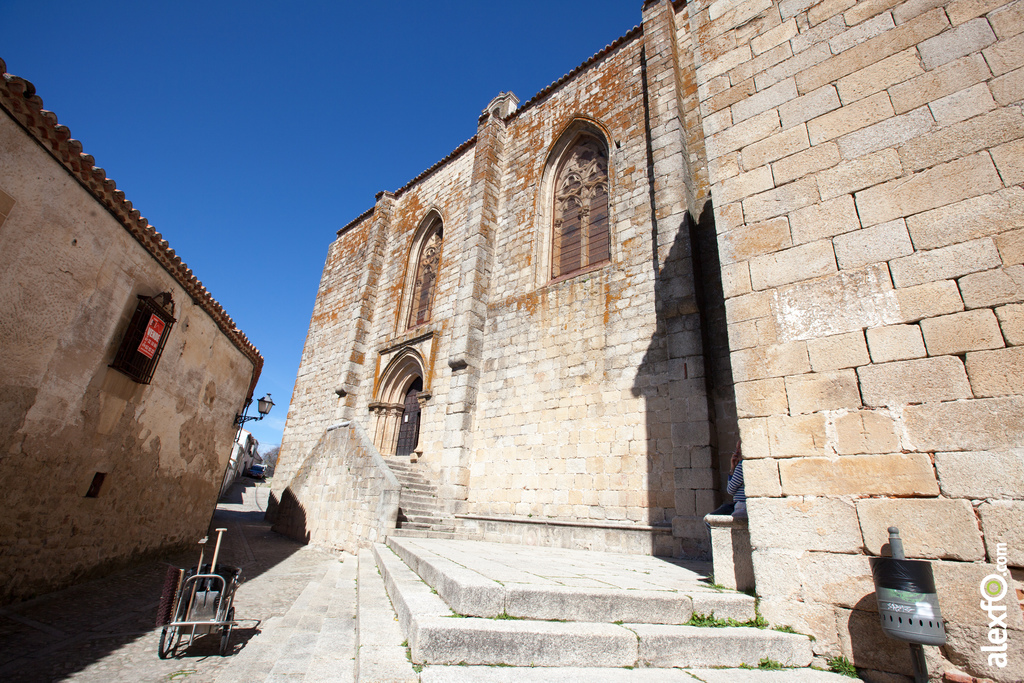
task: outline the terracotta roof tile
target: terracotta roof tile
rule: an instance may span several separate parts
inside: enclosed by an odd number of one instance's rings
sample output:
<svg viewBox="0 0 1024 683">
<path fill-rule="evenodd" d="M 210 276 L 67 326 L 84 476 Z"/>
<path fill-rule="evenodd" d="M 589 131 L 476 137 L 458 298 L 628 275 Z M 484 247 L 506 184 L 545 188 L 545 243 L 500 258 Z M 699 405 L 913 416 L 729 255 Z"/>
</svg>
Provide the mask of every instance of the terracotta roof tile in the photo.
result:
<svg viewBox="0 0 1024 683">
<path fill-rule="evenodd" d="M 185 291 L 212 319 L 237 348 L 256 366 L 249 394 L 254 390 L 264 362 L 262 355 L 181 259 L 158 231 L 149 223 L 116 186 L 91 155 L 83 153 L 81 143 L 72 138 L 68 127 L 59 124 L 55 113 L 43 109 L 43 103 L 31 82 L 6 72 L 6 63 L 0 58 L 0 106 L 44 147 L 86 189 L 91 193 L 182 287 Z"/>
</svg>

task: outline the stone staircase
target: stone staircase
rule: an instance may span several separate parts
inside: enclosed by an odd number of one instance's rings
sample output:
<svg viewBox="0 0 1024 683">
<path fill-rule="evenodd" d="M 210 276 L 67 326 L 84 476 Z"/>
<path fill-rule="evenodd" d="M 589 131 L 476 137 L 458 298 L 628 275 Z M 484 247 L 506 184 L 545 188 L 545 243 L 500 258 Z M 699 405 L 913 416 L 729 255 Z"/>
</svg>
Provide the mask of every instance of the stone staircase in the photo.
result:
<svg viewBox="0 0 1024 683">
<path fill-rule="evenodd" d="M 716 589 L 700 580 L 702 564 L 674 562 L 651 557 L 464 541 L 391 537 L 386 545 L 378 544 L 330 564 L 310 582 L 284 616 L 269 619 L 249 643 L 235 645 L 231 663 L 216 678 L 217 683 L 281 682 L 334 683 L 547 683 L 551 681 L 589 683 L 842 683 L 842 676 L 807 668 L 813 656 L 807 636 L 748 627 L 707 628 L 685 625 L 694 613 L 745 621 L 755 616 L 755 600 L 748 595 Z M 738 668 L 742 665 L 756 666 L 766 658 L 792 668 L 769 670 Z"/>
<path fill-rule="evenodd" d="M 392 456 L 383 458 L 388 466 L 395 475 L 401 485 L 397 536 L 423 538 L 455 538 L 456 522 L 445 513 L 437 495 L 437 487 L 423 475 L 419 466 L 406 458 Z"/>
<path fill-rule="evenodd" d="M 420 680 L 428 681 L 441 670 L 468 670 L 465 680 L 600 680 L 611 670 L 614 680 L 675 681 L 716 680 L 715 669 L 734 669 L 730 681 L 843 681 L 840 676 L 807 668 L 814 657 L 808 636 L 747 626 L 707 627 L 688 625 L 694 614 L 745 622 L 755 620 L 755 598 L 744 594 L 718 589 L 701 580 L 705 564 L 671 562 L 652 557 L 462 541 L 427 540 L 393 537 L 373 547 L 373 555 L 397 616 L 412 662 L 424 668 Z M 756 670 L 767 659 L 788 668 L 784 671 Z M 504 667 L 522 667 L 510 675 Z M 755 671 L 735 670 L 750 665 Z"/>
</svg>

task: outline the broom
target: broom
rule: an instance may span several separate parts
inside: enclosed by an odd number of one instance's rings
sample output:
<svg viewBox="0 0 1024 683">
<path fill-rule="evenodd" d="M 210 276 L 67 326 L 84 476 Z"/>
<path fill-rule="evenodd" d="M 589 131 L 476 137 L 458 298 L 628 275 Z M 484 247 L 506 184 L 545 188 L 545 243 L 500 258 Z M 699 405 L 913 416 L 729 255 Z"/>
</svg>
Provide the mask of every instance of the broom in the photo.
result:
<svg viewBox="0 0 1024 683">
<path fill-rule="evenodd" d="M 177 600 L 184 571 L 173 566 L 168 568 L 158 606 L 157 613 L 156 626 L 160 627 L 172 622 L 172 611 Z"/>
</svg>

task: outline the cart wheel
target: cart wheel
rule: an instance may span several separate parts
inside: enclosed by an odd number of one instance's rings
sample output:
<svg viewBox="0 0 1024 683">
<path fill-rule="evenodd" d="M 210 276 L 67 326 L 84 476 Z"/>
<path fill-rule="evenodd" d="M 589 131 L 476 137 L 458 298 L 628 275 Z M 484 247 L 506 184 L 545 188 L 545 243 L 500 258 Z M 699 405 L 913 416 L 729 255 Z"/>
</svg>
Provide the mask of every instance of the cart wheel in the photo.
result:
<svg viewBox="0 0 1024 683">
<path fill-rule="evenodd" d="M 234 622 L 234 609 L 233 607 L 228 611 L 227 618 L 228 624 L 222 627 L 221 634 L 220 655 L 225 657 L 229 650 L 229 643 L 232 627 L 230 622 Z"/>
<path fill-rule="evenodd" d="M 169 655 L 173 655 L 175 649 L 178 636 L 178 627 L 166 625 L 162 629 L 158 649 L 158 657 L 165 660 Z"/>
</svg>

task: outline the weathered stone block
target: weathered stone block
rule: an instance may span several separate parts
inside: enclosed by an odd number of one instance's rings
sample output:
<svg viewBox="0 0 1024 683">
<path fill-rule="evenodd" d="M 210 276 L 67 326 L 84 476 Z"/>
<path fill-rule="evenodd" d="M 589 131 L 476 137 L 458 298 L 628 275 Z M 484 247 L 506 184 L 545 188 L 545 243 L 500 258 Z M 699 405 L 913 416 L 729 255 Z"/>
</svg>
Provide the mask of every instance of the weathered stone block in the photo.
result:
<svg viewBox="0 0 1024 683">
<path fill-rule="evenodd" d="M 986 83 L 979 83 L 970 87 L 934 101 L 928 105 L 937 124 L 943 127 L 948 126 L 984 113 L 997 107 Z"/>
<path fill-rule="evenodd" d="M 936 356 L 947 354 L 960 354 L 970 351 L 999 348 L 1005 346 L 996 316 L 991 309 L 979 309 L 939 317 L 922 320 L 920 324 L 929 355 Z"/>
<path fill-rule="evenodd" d="M 1002 332 L 1008 344 L 1015 345 L 1024 345 L 1024 305 L 1018 304 L 1004 306 L 994 310 L 999 320 Z"/>
<path fill-rule="evenodd" d="M 749 275 L 749 268 L 746 262 L 741 263 L 725 264 L 721 267 L 722 276 L 723 294 L 726 299 L 730 299 L 743 294 L 749 293 L 751 290 Z"/>
<path fill-rule="evenodd" d="M 771 315 L 771 306 L 768 292 L 753 292 L 745 295 L 735 297 L 726 301 L 726 315 L 729 324 L 764 317 Z"/>
<path fill-rule="evenodd" d="M 732 362 L 734 377 L 737 382 L 799 374 L 810 371 L 805 344 L 799 341 L 737 351 L 732 354 Z"/>
<path fill-rule="evenodd" d="M 841 455 L 847 455 L 896 452 L 900 450 L 895 421 L 889 416 L 879 411 L 862 410 L 849 413 L 836 418 L 835 422 L 836 436 L 836 450 Z"/>
<path fill-rule="evenodd" d="M 855 507 L 851 503 L 838 499 L 817 497 L 793 498 L 748 498 L 748 509 L 750 520 L 751 543 L 755 551 L 768 548 L 781 550 L 822 551 L 841 553 L 858 553 L 863 545 Z"/>
<path fill-rule="evenodd" d="M 964 307 L 956 284 L 951 280 L 941 280 L 916 286 L 895 290 L 903 320 L 911 322 L 930 317 L 961 311 Z"/>
<path fill-rule="evenodd" d="M 940 357 L 864 366 L 857 369 L 864 403 L 869 406 L 881 406 L 938 401 L 948 401 L 972 396 L 969 383 L 961 359 L 951 356 Z"/>
<path fill-rule="evenodd" d="M 743 455 L 745 460 L 749 459 L 770 457 L 771 453 L 769 443 L 767 418 L 739 418 L 738 423 L 738 428 L 743 447 Z"/>
<path fill-rule="evenodd" d="M 1024 448 L 1013 448 L 1008 450 L 992 451 L 970 451 L 938 452 L 934 455 L 943 495 L 955 498 L 983 499 L 990 498 L 1024 498 Z"/>
<path fill-rule="evenodd" d="M 1006 269 L 997 269 L 969 275 L 959 279 L 958 282 L 964 303 L 968 309 L 997 306 L 1003 304 L 1024 302 L 1024 269 L 1020 266 L 1014 266 L 1014 270 Z"/>
<path fill-rule="evenodd" d="M 788 626 L 799 633 L 812 635 L 816 638 L 812 643 L 814 653 L 820 657 L 829 656 L 839 650 L 835 609 L 831 606 L 765 596 L 758 601 L 758 612 L 774 626 Z M 755 576 L 761 577 L 755 567 Z M 758 578 L 759 586 L 763 585 L 760 578 Z M 763 592 L 759 592 L 759 596 L 764 596 Z"/>
<path fill-rule="evenodd" d="M 828 240 L 819 241 L 798 246 L 791 249 L 754 258 L 750 263 L 751 281 L 755 290 L 760 290 L 809 279 L 836 272 L 837 268 L 832 242 Z"/>
<path fill-rule="evenodd" d="M 1024 117 L 1018 109 L 1002 108 L 946 127 L 926 135 L 920 134 L 902 145 L 899 151 L 902 164 L 907 171 L 915 171 L 973 153 L 1021 137 L 1024 133 Z M 841 140 L 840 149 L 845 154 Z"/>
<path fill-rule="evenodd" d="M 906 82 L 894 86 L 888 90 L 896 113 L 902 113 L 961 90 L 988 79 L 991 75 L 983 57 L 980 52 L 951 62 L 935 70 L 929 71 Z"/>
<path fill-rule="evenodd" d="M 871 155 L 844 162 L 835 167 L 817 174 L 818 185 L 822 200 L 848 194 L 902 175 L 902 167 L 897 150 L 887 149 Z"/>
<path fill-rule="evenodd" d="M 910 651 L 906 643 L 887 637 L 880 627 L 878 614 L 860 609 L 849 610 L 844 608 L 836 608 L 836 620 L 841 653 L 860 669 L 882 672 L 893 672 L 907 676 L 913 673 L 913 666 L 910 656 Z M 886 677 L 873 679 L 879 683 L 889 683 L 908 680 L 902 677 Z"/>
<path fill-rule="evenodd" d="M 781 118 L 782 128 L 786 129 L 816 118 L 839 108 L 841 104 L 834 85 L 826 85 L 820 88 L 788 102 L 779 107 L 779 114 Z"/>
<path fill-rule="evenodd" d="M 741 174 L 723 181 L 712 189 L 719 201 L 726 203 L 737 201 L 751 195 L 773 188 L 774 184 L 769 167 L 761 167 L 749 172 Z"/>
<path fill-rule="evenodd" d="M 1024 35 L 1018 35 L 1010 39 L 1001 41 L 984 50 L 983 54 L 994 76 L 998 76 L 1024 65 Z"/>
<path fill-rule="evenodd" d="M 996 10 L 991 12 L 987 17 L 997 36 L 1001 39 L 1007 38 L 1018 34 L 1024 31 L 1024 6 L 1016 2 L 1011 2 Z"/>
<path fill-rule="evenodd" d="M 979 51 L 996 41 L 996 37 L 987 21 L 979 18 L 969 21 L 941 34 L 923 41 L 918 47 L 925 70 L 931 70 L 956 59 Z"/>
<path fill-rule="evenodd" d="M 762 90 L 732 105 L 733 121 L 739 123 L 756 115 L 775 108 L 784 103 L 797 98 L 797 93 L 795 80 L 791 78 L 780 82 L 768 88 Z"/>
<path fill-rule="evenodd" d="M 805 554 L 799 561 L 799 570 L 802 586 L 802 596 L 804 601 L 860 609 L 871 608 L 874 601 L 874 584 L 868 556 L 857 555 L 815 552 Z"/>
<path fill-rule="evenodd" d="M 907 216 L 1001 189 L 1002 183 L 988 153 L 982 153 L 936 166 L 907 178 L 903 178 L 881 184 L 857 193 L 855 197 L 862 225 L 868 226 Z"/>
<path fill-rule="evenodd" d="M 849 333 L 811 340 L 807 342 L 808 355 L 813 372 L 822 372 L 865 365 L 870 362 L 863 334 L 858 331 Z"/>
<path fill-rule="evenodd" d="M 882 92 L 811 120 L 807 124 L 809 138 L 812 145 L 831 140 L 891 117 L 894 113 L 888 95 Z"/>
<path fill-rule="evenodd" d="M 777 26 L 751 39 L 750 43 L 752 51 L 756 56 L 768 50 L 789 40 L 798 34 L 798 28 L 795 19 L 790 19 Z"/>
<path fill-rule="evenodd" d="M 976 561 L 984 559 L 984 546 L 973 509 L 969 500 L 920 500 L 870 499 L 858 501 L 857 508 L 866 547 L 870 553 L 877 556 L 882 554 L 882 546 L 888 543 L 888 526 L 899 527 L 907 557 L 912 558 Z M 918 456 L 927 460 L 927 456 L 922 454 Z"/>
<path fill-rule="evenodd" d="M 804 176 L 836 165 L 840 160 L 838 145 L 833 142 L 828 142 L 805 150 L 779 160 L 772 165 L 773 175 L 777 186 Z"/>
<path fill-rule="evenodd" d="M 855 409 L 860 407 L 860 396 L 856 373 L 850 369 L 787 377 L 784 382 L 791 414 L 813 413 L 825 410 Z"/>
<path fill-rule="evenodd" d="M 787 413 L 789 409 L 786 388 L 786 380 L 779 378 L 772 378 L 747 382 L 740 382 L 735 385 L 736 409 L 739 417 L 755 417 Z"/>
<path fill-rule="evenodd" d="M 852 196 L 844 195 L 793 212 L 790 216 L 790 221 L 793 243 L 799 245 L 860 229 L 860 224 Z"/>
<path fill-rule="evenodd" d="M 948 625 L 981 623 L 975 628 L 986 641 L 988 619 L 986 614 L 980 611 L 980 587 L 982 579 L 998 571 L 997 564 L 985 562 L 972 563 L 945 561 L 934 561 L 932 568 L 943 617 L 949 621 Z M 1018 632 L 1024 629 L 1023 609 L 1007 610 L 1006 617 L 1006 626 Z M 1012 638 L 1017 634 L 1012 632 L 1008 635 Z M 1012 588 L 1007 595 L 1012 597 Z M 979 618 L 980 613 L 984 621 Z M 1024 647 L 1021 652 L 1024 656 Z"/>
<path fill-rule="evenodd" d="M 771 459 L 770 458 L 745 460 L 743 468 L 745 494 L 753 497 L 778 497 L 782 495 L 777 461 Z"/>
<path fill-rule="evenodd" d="M 825 337 L 903 321 L 898 300 L 889 279 L 889 270 L 884 263 L 855 270 L 841 271 L 837 274 L 776 289 L 771 300 L 771 309 L 776 319 L 779 338 L 785 341 Z"/>
<path fill-rule="evenodd" d="M 843 32 L 829 40 L 830 49 L 834 54 L 838 54 L 882 33 L 895 27 L 891 14 L 887 13 L 879 14 L 866 21 L 861 17 L 857 17 L 855 12 L 851 11 L 844 17 L 851 28 Z"/>
<path fill-rule="evenodd" d="M 837 236 L 833 241 L 839 267 L 845 270 L 860 267 L 867 264 L 883 262 L 912 254 L 914 251 L 903 218 L 891 222 L 879 224 L 868 228 Z"/>
<path fill-rule="evenodd" d="M 940 248 L 893 260 L 890 265 L 893 281 L 897 288 L 910 287 L 928 282 L 960 277 L 972 273 L 999 267 L 1002 263 L 992 238 L 982 238 L 972 241 Z"/>
<path fill-rule="evenodd" d="M 772 599 L 786 599 L 797 598 L 801 595 L 802 585 L 799 568 L 801 560 L 807 553 L 800 549 L 780 549 L 772 547 L 755 548 L 752 553 L 753 566 L 758 585 L 763 586 L 760 593 L 770 595 Z"/>
<path fill-rule="evenodd" d="M 983 351 L 968 353 L 966 357 L 966 368 L 974 395 L 979 398 L 1024 394 L 1024 345 L 991 351 Z"/>
<path fill-rule="evenodd" d="M 705 142 L 706 153 L 709 159 L 714 159 L 726 153 L 738 150 L 744 147 L 767 137 L 780 129 L 781 125 L 778 112 L 774 110 L 770 110 L 719 132 L 709 135 Z"/>
<path fill-rule="evenodd" d="M 795 416 L 774 416 L 767 418 L 766 426 L 771 457 L 780 458 L 821 455 L 826 452 L 827 438 L 825 416 L 820 413 Z"/>
<path fill-rule="evenodd" d="M 998 544 L 1005 544 L 1004 552 L 1009 565 L 1016 567 L 1024 567 L 1024 501 L 993 501 L 984 503 L 979 509 L 989 562 L 995 562 L 999 554 Z"/>
<path fill-rule="evenodd" d="M 740 152 L 744 169 L 752 169 L 764 166 L 772 162 L 805 149 L 809 147 L 805 126 L 797 126 L 773 135 L 765 139 L 743 148 Z"/>
<path fill-rule="evenodd" d="M 866 335 L 873 363 L 885 363 L 893 361 L 922 358 L 927 355 L 919 325 L 897 325 L 866 330 Z"/>
<path fill-rule="evenodd" d="M 722 233 L 719 237 L 722 263 L 728 263 L 743 261 L 762 255 L 785 249 L 792 244 L 789 222 L 785 215 L 770 220 Z"/>
<path fill-rule="evenodd" d="M 999 235 L 995 236 L 994 241 L 999 252 L 1004 265 L 1007 266 L 1019 265 L 1024 263 L 1024 230 L 1012 230 Z"/>
<path fill-rule="evenodd" d="M 935 125 L 930 110 L 925 106 L 904 114 L 895 116 L 843 136 L 838 141 L 842 156 L 848 160 L 880 150 L 898 146 L 914 140 L 930 131 Z M 904 168 L 908 168 L 907 163 L 902 161 Z M 946 159 L 935 159 L 936 163 Z"/>
<path fill-rule="evenodd" d="M 1024 183 L 1024 139 L 1019 139 L 999 146 L 991 150 L 993 159 L 1005 184 L 1009 186 Z"/>
<path fill-rule="evenodd" d="M 854 455 L 829 458 L 797 458 L 779 461 L 779 467 L 783 495 L 882 495 L 927 496 L 938 495 L 939 490 L 930 460 L 926 454 L 888 454 L 884 455 Z"/>
<path fill-rule="evenodd" d="M 742 205 L 745 218 L 749 222 L 756 222 L 792 212 L 798 209 L 818 202 L 820 198 L 817 189 L 817 185 L 814 177 L 808 177 L 744 199 Z"/>
<path fill-rule="evenodd" d="M 1006 74 L 995 79 L 990 82 L 990 89 L 997 104 L 1004 106 L 1024 99 L 1024 68 L 1020 68 Z"/>
<path fill-rule="evenodd" d="M 904 421 L 908 443 L 906 447 L 921 451 L 943 451 L 962 450 L 967 451 L 1000 450 L 1015 447 L 1024 442 L 1024 398 L 1017 396 L 1004 398 L 980 399 L 933 404 L 908 406 L 904 411 Z"/>
<path fill-rule="evenodd" d="M 915 247 L 919 250 L 929 250 L 992 235 L 1016 228 L 1024 228 L 1024 189 L 1015 187 L 1004 189 L 992 194 L 987 194 L 909 217 L 905 219 Z"/>
<path fill-rule="evenodd" d="M 910 48 L 842 78 L 836 84 L 840 97 L 844 103 L 852 102 L 924 73 L 916 49 Z"/>
</svg>

